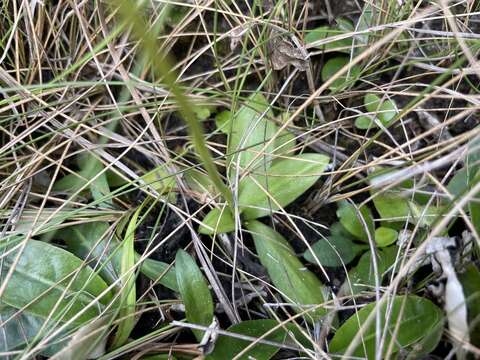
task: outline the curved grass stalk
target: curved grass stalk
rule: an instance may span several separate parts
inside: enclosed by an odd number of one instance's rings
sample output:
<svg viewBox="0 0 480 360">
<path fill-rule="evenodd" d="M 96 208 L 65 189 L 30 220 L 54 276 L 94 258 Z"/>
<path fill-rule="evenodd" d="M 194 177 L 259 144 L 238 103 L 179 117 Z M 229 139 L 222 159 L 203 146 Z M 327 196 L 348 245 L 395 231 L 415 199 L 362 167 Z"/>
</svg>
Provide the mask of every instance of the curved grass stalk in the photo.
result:
<svg viewBox="0 0 480 360">
<path fill-rule="evenodd" d="M 145 58 L 145 63 L 150 64 L 151 68 L 155 75 L 161 78 L 163 82 L 174 96 L 179 108 L 180 114 L 187 124 L 196 151 L 199 157 L 202 161 L 203 165 L 215 187 L 227 202 L 230 207 L 233 208 L 233 198 L 231 193 L 227 186 L 223 183 L 222 179 L 213 161 L 211 154 L 205 144 L 204 135 L 202 128 L 195 115 L 193 105 L 188 98 L 177 84 L 175 75 L 172 71 L 171 60 L 167 54 L 158 53 L 158 47 L 157 40 L 149 30 L 142 20 L 141 12 L 134 2 L 128 0 L 124 0 L 119 2 L 116 8 L 124 26 L 130 28 L 134 36 L 139 39 Z"/>
</svg>

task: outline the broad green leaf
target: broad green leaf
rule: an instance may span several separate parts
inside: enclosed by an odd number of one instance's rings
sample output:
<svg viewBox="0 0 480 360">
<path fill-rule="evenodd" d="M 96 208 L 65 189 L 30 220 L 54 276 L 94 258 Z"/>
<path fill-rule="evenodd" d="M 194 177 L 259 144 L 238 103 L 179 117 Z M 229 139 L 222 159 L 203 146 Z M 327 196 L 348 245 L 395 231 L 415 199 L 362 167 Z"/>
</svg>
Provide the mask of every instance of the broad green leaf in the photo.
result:
<svg viewBox="0 0 480 360">
<path fill-rule="evenodd" d="M 321 73 L 321 77 L 323 82 L 325 82 L 335 75 L 338 71 L 350 62 L 350 58 L 346 56 L 342 56 L 329 59 L 323 66 Z M 335 92 L 341 90 L 354 83 L 360 75 L 361 69 L 355 64 L 349 71 L 338 78 L 330 85 L 329 89 Z"/>
<path fill-rule="evenodd" d="M 201 271 L 191 256 L 183 250 L 179 250 L 176 255 L 176 272 L 177 282 L 181 298 L 185 306 L 186 319 L 190 323 L 206 326 L 210 325 L 213 319 L 214 309 L 213 301 L 206 281 Z M 203 336 L 203 331 L 197 330 L 192 331 L 199 342 Z"/>
<path fill-rule="evenodd" d="M 51 358 L 53 360 L 73 360 L 96 359 L 102 356 L 106 353 L 106 347 L 108 339 L 109 327 L 111 316 L 107 315 L 94 319 L 81 327 L 71 335 L 64 340 L 61 347 L 57 346 L 58 349 Z"/>
<path fill-rule="evenodd" d="M 205 105 L 198 105 L 193 107 L 193 110 L 198 120 L 202 121 L 206 120 L 210 117 L 212 109 L 213 111 L 214 109 L 214 107 Z"/>
<path fill-rule="evenodd" d="M 375 279 L 375 274 L 370 251 L 363 254 L 355 267 L 350 270 L 348 276 L 351 284 L 345 283 L 344 285 L 346 293 L 354 295 L 366 290 L 374 288 L 376 284 Z M 380 283 L 385 275 L 394 263 L 397 257 L 398 248 L 394 246 L 389 247 L 377 250 L 378 255 L 377 260 L 378 268 L 380 279 Z"/>
<path fill-rule="evenodd" d="M 235 228 L 235 221 L 231 211 L 227 208 L 218 209 L 220 208 L 214 208 L 208 213 L 202 221 L 202 223 L 199 228 L 199 233 L 211 235 L 218 233 L 232 232 Z"/>
<path fill-rule="evenodd" d="M 383 125 L 387 126 L 390 122 L 396 115 L 398 111 L 395 104 L 393 100 L 387 99 L 383 99 L 378 96 L 374 94 L 367 94 L 364 98 L 364 105 L 368 112 L 372 115 L 378 118 Z"/>
<path fill-rule="evenodd" d="M 468 170 L 465 166 L 463 168 L 456 172 L 454 176 L 452 177 L 447 186 L 447 190 L 455 197 L 459 196 L 467 191 L 468 191 L 469 185 L 469 181 Z"/>
<path fill-rule="evenodd" d="M 19 351 L 24 349 L 28 346 L 40 340 L 53 331 L 55 331 L 60 324 L 54 325 L 53 322 L 46 323 L 47 319 L 32 314 L 24 310 L 19 310 L 4 304 L 0 304 L 0 353 L 10 352 L 15 350 Z M 41 350 L 40 354 L 49 358 L 60 351 L 67 343 L 67 333 L 74 331 L 80 325 L 75 325 L 68 327 L 50 340 L 45 347 Z"/>
<path fill-rule="evenodd" d="M 163 164 L 151 171 L 142 176 L 142 180 L 148 185 L 149 185 L 160 194 L 168 193 L 169 192 L 176 187 L 176 180 L 175 175 L 171 174 L 165 164 Z"/>
<path fill-rule="evenodd" d="M 285 129 L 277 137 L 274 142 L 274 153 L 277 155 L 284 155 L 290 153 L 294 149 L 296 145 L 295 136 L 294 134 Z M 216 125 L 218 129 L 227 134 L 229 134 L 230 125 L 233 115 L 231 111 L 223 111 L 216 116 Z M 280 120 L 282 121 L 287 120 L 290 114 L 286 113 L 283 113 Z M 268 112 L 269 116 L 273 116 L 272 112 Z M 263 113 L 267 108 L 266 106 L 261 113 Z"/>
<path fill-rule="evenodd" d="M 262 264 L 267 270 L 270 278 L 273 284 L 280 292 L 287 302 L 291 302 L 294 305 L 293 310 L 297 312 L 301 312 L 307 309 L 303 306 L 321 304 L 324 302 L 323 285 L 318 278 L 303 265 L 297 257 L 289 244 L 281 235 L 271 228 L 257 221 L 249 221 L 247 227 L 253 237 L 257 253 Z M 314 311 L 309 311 L 305 316 L 310 320 L 317 321 L 325 314 L 325 310 L 318 306 Z"/>
<path fill-rule="evenodd" d="M 466 159 L 466 166 L 468 170 L 469 180 L 476 176 L 477 173 L 480 169 L 480 136 L 477 136 L 469 142 L 468 147 L 468 153 Z"/>
<path fill-rule="evenodd" d="M 166 263 L 152 259 L 146 258 L 142 263 L 140 268 L 142 273 L 153 281 L 157 281 L 164 286 L 174 291 L 179 292 L 176 277 L 175 268 Z M 140 261 L 140 255 L 136 253 L 136 262 Z"/>
<path fill-rule="evenodd" d="M 120 244 L 116 242 L 110 237 L 108 232 L 109 228 L 109 224 L 105 222 L 91 222 L 72 226 L 59 230 L 57 234 L 67 245 L 67 249 L 72 253 L 87 262 L 91 268 L 97 270 L 104 280 L 109 283 L 113 283 L 117 280 L 120 269 L 120 260 L 118 254 L 115 253 L 115 250 Z"/>
<path fill-rule="evenodd" d="M 283 130 L 279 135 L 275 141 L 275 149 L 274 154 L 278 156 L 285 156 L 290 155 L 293 153 L 296 146 L 296 139 L 295 141 L 296 136 L 292 133 L 291 133 L 286 130 Z M 279 159 L 275 160 L 279 162 Z"/>
<path fill-rule="evenodd" d="M 119 298 L 120 310 L 118 314 L 119 320 L 117 330 L 111 348 L 114 349 L 120 347 L 127 341 L 129 336 L 135 325 L 136 295 L 136 287 L 135 283 L 136 279 L 135 264 L 134 237 L 137 226 L 137 221 L 143 206 L 140 206 L 135 212 L 131 218 L 127 227 L 121 250 L 121 278 L 122 290 Z"/>
<path fill-rule="evenodd" d="M 357 129 L 366 130 L 372 128 L 376 128 L 377 126 L 371 117 L 370 117 L 366 115 L 360 115 L 355 121 L 355 127 L 359 128 Z"/>
<path fill-rule="evenodd" d="M 155 354 L 157 355 L 153 355 L 143 356 L 139 359 L 141 360 L 176 360 L 176 357 L 173 356 L 169 354 Z"/>
<path fill-rule="evenodd" d="M 387 308 L 385 304 L 381 307 L 380 312 L 382 334 L 385 338 L 382 354 L 386 354 L 389 347 L 392 346 L 390 355 L 397 353 L 402 349 L 407 352 L 410 357 L 418 358 L 422 355 L 431 352 L 439 342 L 443 329 L 444 318 L 442 310 L 429 300 L 417 296 L 409 295 L 407 296 L 396 296 L 387 312 Z M 371 312 L 375 310 L 376 303 L 370 303 L 353 315 L 338 329 L 329 345 L 329 349 L 332 353 L 343 354 L 360 331 L 361 327 L 366 321 Z M 358 357 L 375 359 L 375 319 L 363 333 L 362 340 L 352 355 Z M 393 340 L 391 334 L 396 334 Z"/>
<path fill-rule="evenodd" d="M 334 222 L 330 227 L 330 231 L 333 236 L 337 236 L 350 238 L 351 235 L 348 230 L 344 228 L 342 224 L 339 222 Z"/>
<path fill-rule="evenodd" d="M 412 216 L 412 220 L 415 224 L 419 224 L 421 226 L 428 227 L 432 225 L 442 213 L 444 211 L 444 207 L 440 206 L 435 206 L 432 204 L 424 206 L 411 201 L 408 202 L 411 212 Z"/>
<path fill-rule="evenodd" d="M 469 148 L 469 152 L 466 157 L 465 166 L 456 173 L 450 181 L 447 188 L 453 195 L 457 197 L 465 194 L 480 181 L 480 138 L 477 137 L 471 141 L 468 146 Z M 480 194 L 476 194 L 473 200 L 468 202 L 468 209 L 470 213 L 471 220 L 478 234 L 480 234 Z"/>
<path fill-rule="evenodd" d="M 376 229 L 375 230 L 375 241 L 378 247 L 384 247 L 388 246 L 392 244 L 397 240 L 398 236 L 398 231 L 395 230 L 387 227 L 380 227 Z"/>
<path fill-rule="evenodd" d="M 30 314 L 24 311 L 20 311 L 12 307 L 4 305 L 0 305 L 0 352 L 4 353 L 23 348 L 35 338 L 44 324 L 45 320 L 40 317 Z M 47 326 L 44 331 L 50 329 Z"/>
<path fill-rule="evenodd" d="M 76 192 L 81 188 L 85 187 L 84 191 L 90 189 L 93 198 L 97 201 L 103 199 L 106 203 L 111 204 L 111 199 L 107 199 L 105 198 L 110 192 L 109 186 L 107 178 L 107 174 L 104 170 L 103 164 L 93 156 L 89 154 L 78 158 L 78 163 L 81 169 L 78 173 L 71 173 L 56 182 L 53 187 L 53 191 Z M 86 187 L 87 182 L 93 178 L 97 178 Z M 103 173 L 97 177 L 96 176 L 103 171 Z"/>
<path fill-rule="evenodd" d="M 469 209 L 472 223 L 474 226 L 477 232 L 477 234 L 480 234 L 480 193 L 476 193 L 474 199 L 468 203 L 469 205 Z M 470 188 L 476 185 L 480 180 L 480 169 L 473 178 L 469 182 L 469 186 Z"/>
<path fill-rule="evenodd" d="M 230 122 L 233 116 L 233 112 L 226 110 L 224 110 L 216 115 L 215 120 L 217 129 L 228 135 L 230 127 Z"/>
<path fill-rule="evenodd" d="M 191 9 L 190 7 L 185 6 L 177 4 L 175 4 L 165 3 L 166 9 L 165 16 L 165 20 L 166 24 L 172 27 L 178 26 L 186 17 Z"/>
<path fill-rule="evenodd" d="M 219 195 L 219 194 L 208 175 L 194 168 L 191 168 L 183 172 L 183 176 L 186 183 L 191 190 L 196 193 L 200 196 L 208 196 L 208 198 L 214 198 Z"/>
<path fill-rule="evenodd" d="M 53 319 L 64 321 L 71 321 L 73 317 L 83 311 L 72 323 L 79 324 L 83 323 L 99 314 L 103 306 L 109 303 L 112 297 L 110 292 L 106 292 L 100 299 L 100 303 L 93 300 L 107 289 L 107 285 L 102 278 L 85 265 L 83 261 L 66 251 L 50 244 L 30 239 L 25 246 L 13 273 L 6 286 L 1 301 L 15 308 L 23 308 L 35 315 L 46 317 L 53 311 Z M 5 256 L 2 271 L 3 279 L 12 265 L 17 254 L 16 250 Z M 84 308 L 93 303 L 95 304 L 87 309 Z"/>
<path fill-rule="evenodd" d="M 356 24 L 355 31 L 360 32 L 367 30 L 374 25 L 374 19 L 373 21 L 374 13 L 374 7 L 369 2 L 365 2 L 362 12 Z M 362 45 L 367 45 L 369 40 L 370 33 L 363 33 L 355 36 L 356 42 L 358 42 Z M 362 52 L 365 48 L 361 47 L 355 50 L 358 53 Z"/>
<path fill-rule="evenodd" d="M 480 346 L 480 272 L 474 264 L 468 264 L 464 272 L 458 274 L 459 281 L 461 282 L 467 305 L 468 322 L 470 329 L 470 343 L 475 346 Z"/>
<path fill-rule="evenodd" d="M 109 185 L 109 187 L 120 187 L 125 185 L 129 183 L 130 182 L 124 179 L 115 172 L 112 170 L 107 170 L 106 175 L 107 177 L 107 181 Z"/>
<path fill-rule="evenodd" d="M 354 29 L 350 22 L 351 30 L 343 29 L 336 27 L 322 26 L 310 31 L 305 37 L 304 40 L 306 44 L 311 44 L 320 41 L 324 40 L 330 37 L 341 35 L 351 32 Z M 349 54 L 352 44 L 352 38 L 346 38 L 344 39 L 335 40 L 319 45 L 312 45 L 315 47 L 322 50 L 328 50 L 342 52 Z M 343 24 L 346 25 L 348 21 Z"/>
<path fill-rule="evenodd" d="M 366 242 L 368 242 L 368 236 L 367 229 L 373 238 L 374 230 L 374 226 L 373 217 L 368 207 L 363 205 L 358 212 L 354 205 L 351 204 L 346 201 L 342 201 L 339 203 L 339 207 L 336 213 L 343 227 L 352 235 L 359 240 Z M 364 222 L 367 227 L 365 230 Z"/>
<path fill-rule="evenodd" d="M 240 211 L 242 212 L 244 219 L 253 219 L 270 214 L 272 210 L 278 210 L 279 206 L 284 207 L 292 202 L 313 185 L 320 177 L 328 164 L 329 157 L 319 154 L 302 154 L 283 159 L 279 159 L 267 170 L 267 174 L 255 177 L 251 175 L 247 177 L 240 183 L 239 196 Z"/>
<path fill-rule="evenodd" d="M 372 193 L 374 205 L 381 218 L 383 222 L 406 222 L 410 213 L 410 209 L 409 205 L 408 200 L 398 195 L 390 193 L 384 193 L 376 194 Z"/>
<path fill-rule="evenodd" d="M 257 160 L 252 164 L 253 168 L 265 161 L 269 165 L 275 144 L 273 142 L 267 147 L 266 152 L 257 158 L 257 155 L 262 151 L 264 144 L 270 140 L 275 134 L 277 130 L 275 123 L 269 120 L 273 115 L 268 102 L 264 96 L 259 93 L 255 93 L 248 98 L 245 104 L 241 106 L 237 113 L 233 116 L 227 130 L 229 135 L 227 151 L 227 164 L 230 168 L 229 173 L 234 174 L 236 170 L 237 163 L 240 167 L 240 172 L 247 167 L 255 157 Z"/>
<path fill-rule="evenodd" d="M 314 253 L 322 266 L 331 267 L 337 267 L 348 264 L 361 252 L 367 248 L 368 250 L 368 245 L 359 245 L 355 243 L 348 237 L 340 235 L 332 235 L 326 240 L 322 240 L 318 241 L 311 246 Z M 303 255 L 306 260 L 314 264 L 319 264 L 309 249 Z"/>
<path fill-rule="evenodd" d="M 296 145 L 296 138 L 295 134 L 291 132 L 286 129 L 283 129 L 273 143 L 275 144 L 274 148 L 274 154 L 278 156 L 276 157 L 290 155 L 294 152 Z M 283 124 L 287 121 L 291 114 L 287 112 L 281 114 L 279 121 Z"/>
<path fill-rule="evenodd" d="M 207 360 L 219 360 L 232 359 L 253 342 L 225 335 L 220 335 L 217 341 L 213 352 L 207 356 Z M 278 321 L 267 319 L 249 320 L 231 326 L 226 330 L 229 332 L 256 338 L 262 337 L 265 333 L 278 326 Z M 294 324 L 287 324 L 280 327 L 262 339 L 283 344 L 292 345 L 297 345 L 294 340 L 300 341 L 300 343 L 309 343 Z M 259 360 L 267 360 L 273 357 L 280 349 L 279 347 L 258 343 L 243 354 L 238 360 L 248 360 L 252 359 Z M 294 339 L 287 332 L 287 331 L 294 336 Z"/>
</svg>

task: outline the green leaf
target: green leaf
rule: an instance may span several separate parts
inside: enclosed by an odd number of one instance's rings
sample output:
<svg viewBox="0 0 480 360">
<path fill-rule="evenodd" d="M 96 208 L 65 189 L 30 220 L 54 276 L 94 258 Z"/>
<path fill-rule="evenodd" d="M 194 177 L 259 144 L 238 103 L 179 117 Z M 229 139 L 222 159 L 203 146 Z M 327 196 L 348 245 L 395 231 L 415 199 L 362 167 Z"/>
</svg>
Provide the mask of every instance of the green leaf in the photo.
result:
<svg viewBox="0 0 480 360">
<path fill-rule="evenodd" d="M 352 30 L 345 30 L 338 27 L 321 26 L 311 31 L 305 36 L 304 40 L 306 44 L 310 44 L 315 42 L 324 40 L 330 37 L 336 36 L 348 33 L 353 30 L 353 26 L 350 23 L 350 27 Z M 323 50 L 328 50 L 342 52 L 349 54 L 352 46 L 352 38 L 346 38 L 344 39 L 336 40 L 313 47 Z M 350 22 L 349 21 L 344 21 L 343 26 Z"/>
<path fill-rule="evenodd" d="M 410 200 L 408 203 L 411 211 L 413 223 L 418 224 L 423 227 L 427 227 L 431 226 L 444 211 L 444 206 L 434 206 L 433 204 L 425 205 L 420 205 Z"/>
<path fill-rule="evenodd" d="M 447 186 L 447 190 L 455 197 L 462 195 L 464 192 L 468 191 L 469 185 L 468 187 L 469 183 L 468 168 L 464 167 L 463 168 L 456 172 L 455 174 L 450 180 Z"/>
<path fill-rule="evenodd" d="M 0 353 L 10 352 L 15 350 L 24 348 L 29 343 L 38 335 L 46 319 L 27 313 L 25 310 L 18 313 L 20 311 L 10 306 L 0 305 Z M 42 333 L 50 330 L 48 326 L 46 326 Z"/>
<path fill-rule="evenodd" d="M 359 128 L 357 129 L 366 130 L 372 128 L 376 128 L 377 126 L 372 118 L 366 115 L 360 115 L 355 121 L 355 127 Z"/>
<path fill-rule="evenodd" d="M 166 164 L 162 164 L 153 170 L 149 172 L 142 176 L 142 180 L 148 185 L 149 185 L 156 191 L 161 194 L 168 193 L 176 187 L 176 180 L 175 175 L 171 174 L 168 169 Z"/>
<path fill-rule="evenodd" d="M 140 268 L 142 273 L 153 281 L 157 281 L 164 286 L 174 291 L 179 292 L 176 277 L 175 268 L 166 263 L 152 259 L 147 258 L 143 260 Z M 141 256 L 137 253 L 135 260 L 136 262 L 140 261 Z"/>
<path fill-rule="evenodd" d="M 283 130 L 275 140 L 274 145 L 275 143 L 275 149 L 274 154 L 278 156 L 282 156 L 289 155 L 293 153 L 296 146 L 296 135 L 286 130 Z"/>
<path fill-rule="evenodd" d="M 480 271 L 472 264 L 468 264 L 464 272 L 458 274 L 459 281 L 461 282 L 467 305 L 468 322 L 470 329 L 470 343 L 475 346 L 480 346 Z"/>
<path fill-rule="evenodd" d="M 110 284 L 114 282 L 119 278 L 120 264 L 119 254 L 115 254 L 115 247 L 119 248 L 119 244 L 109 237 L 109 224 L 106 222 L 91 222 L 72 226 L 59 230 L 57 234 L 66 244 L 69 251 L 80 258 L 86 261 L 93 269 L 97 270 L 104 280 Z"/>
<path fill-rule="evenodd" d="M 339 207 L 336 214 L 340 221 L 343 227 L 352 235 L 359 240 L 363 241 L 368 243 L 368 234 L 363 223 L 364 221 L 366 224 L 369 232 L 373 237 L 374 231 L 374 226 L 373 217 L 368 207 L 364 206 L 360 207 L 358 212 L 355 206 L 346 201 L 342 201 L 339 203 Z"/>
<path fill-rule="evenodd" d="M 377 211 L 384 222 L 406 222 L 410 212 L 410 208 L 408 202 L 408 200 L 400 196 L 390 193 L 384 193 L 378 194 L 372 193 L 373 198 L 373 202 Z"/>
<path fill-rule="evenodd" d="M 225 335 L 220 335 L 217 341 L 213 352 L 207 356 L 207 360 L 219 360 L 232 359 L 253 342 Z M 265 333 L 278 326 L 278 321 L 267 319 L 260 320 L 252 320 L 246 321 L 230 326 L 227 330 L 228 332 L 258 338 L 262 337 Z M 291 337 L 293 335 L 296 340 L 302 343 L 309 343 L 294 324 L 285 324 L 261 339 L 288 345 L 297 345 Z M 248 360 L 252 359 L 261 360 L 267 360 L 273 357 L 280 349 L 279 347 L 258 343 L 243 354 L 238 360 Z"/>
<path fill-rule="evenodd" d="M 231 211 L 227 208 L 218 209 L 220 208 L 214 208 L 206 215 L 201 224 L 198 231 L 202 234 L 206 234 L 211 235 L 221 233 L 232 232 L 235 228 L 235 221 Z"/>
<path fill-rule="evenodd" d="M 186 17 L 191 9 L 191 8 L 182 5 L 166 3 L 165 6 L 165 20 L 166 24 L 172 27 L 178 26 Z"/>
<path fill-rule="evenodd" d="M 25 246 L 13 273 L 6 286 L 1 301 L 15 308 L 23 308 L 35 315 L 46 317 L 53 313 L 53 318 L 62 321 L 70 321 L 75 324 L 81 324 L 98 315 L 103 306 L 110 302 L 112 295 L 108 292 L 100 298 L 100 302 L 85 310 L 87 306 L 93 303 L 95 298 L 107 289 L 107 285 L 100 276 L 93 272 L 90 268 L 85 266 L 84 262 L 70 253 L 53 245 L 30 239 Z M 5 256 L 2 271 L 2 279 L 6 276 L 8 271 L 15 261 L 17 249 Z M 72 321 L 72 318 L 84 310 L 82 314 Z"/>
<path fill-rule="evenodd" d="M 214 108 L 213 106 L 201 105 L 197 105 L 193 107 L 193 111 L 197 117 L 198 120 L 203 121 L 207 120 L 210 116 L 211 115 L 211 111 L 215 109 Z"/>
<path fill-rule="evenodd" d="M 348 276 L 350 281 L 350 285 L 347 281 L 344 285 L 346 293 L 353 295 L 357 294 L 365 290 L 368 290 L 375 286 L 375 274 L 371 256 L 372 256 L 370 251 L 362 255 L 357 265 L 349 271 Z M 394 263 L 397 257 L 398 249 L 396 246 L 389 247 L 377 250 L 378 255 L 377 259 L 378 269 L 380 277 L 380 283 L 387 272 Z"/>
<path fill-rule="evenodd" d="M 275 134 L 277 130 L 277 126 L 273 122 L 267 119 L 274 117 L 269 104 L 263 95 L 259 93 L 255 93 L 248 98 L 246 102 L 233 117 L 230 122 L 230 126 L 227 126 L 229 135 L 227 151 L 227 164 L 230 168 L 229 173 L 234 174 L 236 170 L 237 163 L 240 167 L 240 172 L 247 167 L 263 148 L 265 143 L 271 139 Z M 267 148 L 265 153 L 258 157 L 256 161 L 252 164 L 253 168 L 265 161 L 269 165 L 275 145 L 273 141 Z M 260 116 L 265 113 L 263 117 Z"/>
<path fill-rule="evenodd" d="M 125 185 L 129 183 L 130 182 L 126 180 L 120 176 L 115 172 L 114 171 L 109 169 L 106 173 L 107 179 L 107 181 L 109 185 L 109 187 L 120 187 Z"/>
<path fill-rule="evenodd" d="M 382 100 L 381 98 L 374 94 L 367 94 L 364 98 L 364 105 L 368 112 L 372 115 L 378 118 L 384 126 L 388 126 L 391 120 L 395 117 L 398 112 L 395 104 L 393 100 L 387 99 Z"/>
<path fill-rule="evenodd" d="M 136 278 L 135 265 L 134 236 L 137 225 L 137 221 L 143 206 L 140 206 L 135 212 L 131 218 L 127 227 L 121 250 L 121 276 L 122 290 L 119 297 L 120 309 L 118 316 L 118 327 L 111 348 L 114 349 L 119 347 L 126 343 L 131 332 L 135 325 L 136 295 L 136 287 L 135 282 Z"/>
<path fill-rule="evenodd" d="M 362 13 L 359 18 L 355 29 L 357 32 L 361 32 L 367 30 L 374 25 L 374 8 L 371 3 L 365 2 Z M 355 36 L 355 39 L 362 45 L 367 45 L 369 40 L 370 33 L 369 32 L 363 33 Z M 356 49 L 357 54 L 358 53 L 362 52 L 365 48 L 360 48 Z"/>
<path fill-rule="evenodd" d="M 228 134 L 230 129 L 230 122 L 233 117 L 233 113 L 231 111 L 225 110 L 216 115 L 215 120 L 217 129 L 218 129 L 223 132 L 223 133 Z"/>
<path fill-rule="evenodd" d="M 108 314 L 107 315 L 94 319 L 81 327 L 71 335 L 67 336 L 65 340 L 60 343 L 61 346 L 56 345 L 57 349 L 52 359 L 57 360 L 73 360 L 96 359 L 102 357 L 106 352 L 106 346 L 108 339 L 109 329 L 109 325 L 112 319 Z"/>
<path fill-rule="evenodd" d="M 314 253 L 322 266 L 331 267 L 337 267 L 348 264 L 361 252 L 369 246 L 355 244 L 350 238 L 340 235 L 332 235 L 326 240 L 321 240 L 315 243 L 311 246 Z M 309 249 L 303 255 L 306 260 L 314 264 L 319 264 Z"/>
<path fill-rule="evenodd" d="M 476 136 L 475 138 L 471 140 L 468 144 L 468 153 L 466 159 L 465 166 L 467 167 L 470 180 L 474 178 L 480 169 L 480 136 Z"/>
<path fill-rule="evenodd" d="M 170 354 L 157 354 L 155 355 L 142 356 L 140 359 L 141 360 L 176 360 L 176 358 Z"/>
<path fill-rule="evenodd" d="M 111 204 L 111 199 L 105 199 L 110 193 L 109 185 L 107 178 L 107 174 L 104 170 L 103 164 L 96 158 L 89 154 L 78 158 L 78 163 L 81 169 L 78 173 L 71 173 L 56 182 L 53 187 L 53 191 L 72 192 L 76 192 L 84 186 L 86 191 L 89 187 L 92 197 L 97 201 L 102 200 L 108 204 Z M 97 178 L 86 187 L 87 182 L 93 178 Z M 102 172 L 102 174 L 97 177 L 95 176 Z"/>
<path fill-rule="evenodd" d="M 477 232 L 477 234 L 480 234 L 480 192 L 475 194 L 474 198 L 468 203 L 472 223 L 474 226 Z M 475 175 L 469 182 L 469 187 L 471 188 L 477 184 L 480 180 L 480 169 Z"/>
<path fill-rule="evenodd" d="M 342 68 L 350 62 L 350 57 L 342 56 L 329 59 L 323 66 L 321 73 L 321 77 L 323 82 L 325 82 L 333 76 Z M 349 71 L 341 76 L 332 83 L 329 88 L 335 92 L 339 91 L 345 88 L 349 85 L 353 85 L 359 76 L 361 71 L 357 65 L 354 65 Z"/>
<path fill-rule="evenodd" d="M 186 318 L 189 323 L 206 326 L 210 325 L 213 319 L 214 310 L 213 301 L 206 281 L 201 271 L 191 256 L 183 250 L 179 250 L 176 255 L 176 270 L 177 282 L 181 298 L 185 306 Z M 198 341 L 202 341 L 203 331 L 197 330 L 192 330 Z"/>
<path fill-rule="evenodd" d="M 319 154 L 302 154 L 283 159 L 279 159 L 267 170 L 267 174 L 256 177 L 250 175 L 243 180 L 240 184 L 239 195 L 239 201 L 240 209 L 245 219 L 253 219 L 267 215 L 271 213 L 271 211 L 278 210 L 279 206 L 284 207 L 292 202 L 302 194 L 316 182 L 320 177 L 328 164 L 329 157 Z"/>
<path fill-rule="evenodd" d="M 47 319 L 32 314 L 24 310 L 18 310 L 5 304 L 0 304 L 0 353 L 4 353 L 14 351 L 20 351 L 37 342 L 58 329 L 61 324 L 55 324 L 53 321 L 47 322 Z M 49 358 L 63 349 L 68 344 L 68 337 L 70 333 L 75 333 L 76 329 L 81 325 L 75 325 L 73 326 L 68 326 L 54 337 L 49 340 L 45 347 L 42 348 L 40 354 Z M 84 356 L 85 359 L 85 352 L 83 352 Z"/>
<path fill-rule="evenodd" d="M 214 198 L 220 195 L 218 191 L 212 183 L 210 177 L 206 174 L 194 168 L 191 168 L 183 172 L 183 176 L 185 181 L 189 188 L 199 196 L 203 196 L 207 195 L 210 198 Z"/>
<path fill-rule="evenodd" d="M 267 270 L 270 278 L 272 282 L 281 293 L 285 300 L 294 304 L 294 311 L 301 312 L 307 309 L 303 306 L 310 305 L 321 304 L 324 302 L 323 285 L 318 278 L 301 263 L 288 243 L 281 235 L 269 227 L 257 221 L 249 221 L 246 228 L 252 233 L 257 253 L 262 264 Z M 322 307 L 318 307 L 313 310 L 305 314 L 309 320 L 318 321 L 326 312 Z"/>
<path fill-rule="evenodd" d="M 380 312 L 382 335 L 386 337 L 382 351 L 385 356 L 389 347 L 392 346 L 392 355 L 406 348 L 414 358 L 418 358 L 423 354 L 431 352 L 439 342 L 443 329 L 444 318 L 442 310 L 430 301 L 424 298 L 411 295 L 409 296 L 395 296 L 386 316 L 387 309 L 385 304 L 381 307 Z M 366 321 L 371 312 L 375 309 L 376 303 L 370 303 L 353 315 L 338 329 L 329 345 L 329 349 L 332 353 L 343 354 L 360 331 L 361 327 Z M 363 333 L 363 339 L 353 353 L 353 356 L 371 359 L 375 359 L 375 319 Z M 395 334 L 394 340 L 391 335 Z"/>
<path fill-rule="evenodd" d="M 396 230 L 386 227 L 380 227 L 376 229 L 375 230 L 375 241 L 378 247 L 384 247 L 388 246 L 392 244 L 396 241 L 398 237 L 398 233 Z"/>
</svg>

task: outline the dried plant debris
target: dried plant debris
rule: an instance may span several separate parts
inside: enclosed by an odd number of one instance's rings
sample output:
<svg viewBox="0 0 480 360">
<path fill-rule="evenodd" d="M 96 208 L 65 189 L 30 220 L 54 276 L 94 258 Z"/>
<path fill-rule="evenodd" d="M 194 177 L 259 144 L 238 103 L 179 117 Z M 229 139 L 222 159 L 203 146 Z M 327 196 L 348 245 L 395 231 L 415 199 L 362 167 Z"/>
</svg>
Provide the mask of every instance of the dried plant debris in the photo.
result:
<svg viewBox="0 0 480 360">
<path fill-rule="evenodd" d="M 287 65 L 291 65 L 300 71 L 306 71 L 309 67 L 309 55 L 305 48 L 300 43 L 298 39 L 293 35 L 283 34 L 277 31 L 272 31 L 268 45 L 269 49 L 269 57 L 274 70 L 283 70 Z"/>
</svg>

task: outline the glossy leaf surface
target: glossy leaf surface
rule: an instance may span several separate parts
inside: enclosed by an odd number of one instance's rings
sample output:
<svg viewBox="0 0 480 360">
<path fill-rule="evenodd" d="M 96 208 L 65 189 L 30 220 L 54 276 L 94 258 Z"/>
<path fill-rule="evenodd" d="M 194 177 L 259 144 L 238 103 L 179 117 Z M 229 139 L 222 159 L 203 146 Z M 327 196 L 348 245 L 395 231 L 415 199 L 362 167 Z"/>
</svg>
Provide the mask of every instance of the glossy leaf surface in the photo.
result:
<svg viewBox="0 0 480 360">
<path fill-rule="evenodd" d="M 392 346 L 392 354 L 396 353 L 401 349 L 414 347 L 416 356 L 432 351 L 437 345 L 443 330 L 444 315 L 441 309 L 429 300 L 411 295 L 409 296 L 398 296 L 393 299 L 393 303 L 386 317 L 387 310 L 385 305 L 380 309 L 382 328 L 385 332 L 385 345 L 381 352 L 386 353 L 388 347 Z M 370 314 L 375 308 L 376 303 L 370 303 L 353 315 L 338 329 L 329 345 L 330 351 L 334 353 L 344 353 L 355 337 Z M 375 321 L 373 321 L 363 333 L 363 340 L 355 350 L 352 356 L 365 357 L 375 360 Z M 393 340 L 392 333 L 396 334 Z"/>
<path fill-rule="evenodd" d="M 109 235 L 109 224 L 105 222 L 92 222 L 68 227 L 59 231 L 58 234 L 67 245 L 68 250 L 80 258 L 84 260 L 94 269 L 98 269 L 99 273 L 106 282 L 112 283 L 118 279 L 120 268 L 120 257 L 115 253 L 115 249 L 119 247 L 120 243 L 114 241 Z"/>
<path fill-rule="evenodd" d="M 27 311 L 42 317 L 46 317 L 55 309 L 53 317 L 65 321 L 70 320 L 82 311 L 73 323 L 82 323 L 98 315 L 101 308 L 110 302 L 111 296 L 109 292 L 102 296 L 99 303 L 94 303 L 94 299 L 107 289 L 107 285 L 100 276 L 96 274 L 78 258 L 66 251 L 50 244 L 34 240 L 29 240 L 22 253 L 13 273 L 7 284 L 2 297 L 3 302 L 17 308 L 26 307 Z M 4 258 L 4 265 L 2 269 L 2 277 L 6 276 L 8 270 L 12 265 L 18 252 L 14 251 Z M 94 305 L 87 308 L 92 302 Z"/>
</svg>

